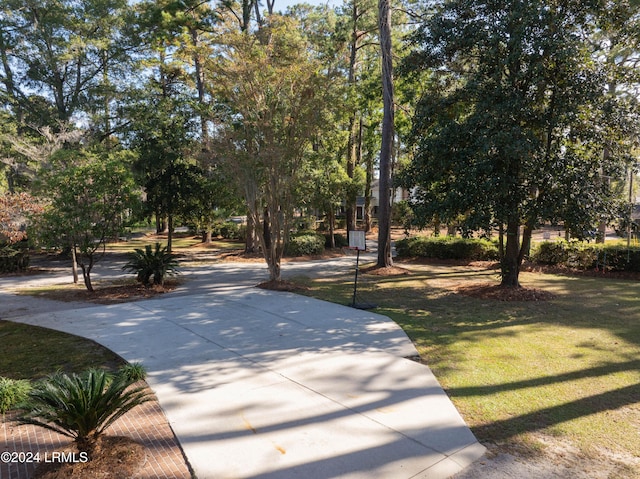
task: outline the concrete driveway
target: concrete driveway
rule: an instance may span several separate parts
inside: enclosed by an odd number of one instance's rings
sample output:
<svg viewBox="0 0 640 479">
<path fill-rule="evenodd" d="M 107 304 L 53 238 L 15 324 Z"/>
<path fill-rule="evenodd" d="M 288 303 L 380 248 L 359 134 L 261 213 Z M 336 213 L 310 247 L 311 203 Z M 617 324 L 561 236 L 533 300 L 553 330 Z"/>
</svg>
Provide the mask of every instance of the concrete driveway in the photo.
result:
<svg viewBox="0 0 640 479">
<path fill-rule="evenodd" d="M 65 308 L 48 308 L 47 312 L 27 304 L 31 299 L 3 294 L 0 318 L 52 328 L 91 338 L 129 360 L 142 362 L 150 373 L 148 378 L 198 478 L 231 478 L 324 479 L 335 478 L 434 479 L 450 477 L 484 454 L 485 449 L 477 442 L 428 368 L 405 358 L 418 353 L 403 331 L 391 320 L 383 316 L 288 293 L 264 291 L 251 287 L 264 276 L 264 265 L 223 264 L 188 270 L 183 288 L 160 299 L 108 306 L 69 305 Z"/>
</svg>

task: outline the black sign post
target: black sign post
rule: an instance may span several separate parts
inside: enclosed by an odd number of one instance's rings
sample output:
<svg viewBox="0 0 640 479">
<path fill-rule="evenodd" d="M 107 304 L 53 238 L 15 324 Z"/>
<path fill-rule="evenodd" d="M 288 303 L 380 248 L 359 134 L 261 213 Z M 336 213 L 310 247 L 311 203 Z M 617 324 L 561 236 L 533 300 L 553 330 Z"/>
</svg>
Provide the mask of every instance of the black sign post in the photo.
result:
<svg viewBox="0 0 640 479">
<path fill-rule="evenodd" d="M 360 251 L 366 251 L 366 239 L 364 231 L 349 231 L 348 235 L 349 239 L 349 248 L 357 250 L 356 257 L 356 266 L 354 284 L 353 295 L 351 307 L 358 309 L 372 309 L 376 307 L 376 305 L 361 303 L 356 303 L 357 289 L 357 285 L 359 270 L 359 263 Z"/>
</svg>

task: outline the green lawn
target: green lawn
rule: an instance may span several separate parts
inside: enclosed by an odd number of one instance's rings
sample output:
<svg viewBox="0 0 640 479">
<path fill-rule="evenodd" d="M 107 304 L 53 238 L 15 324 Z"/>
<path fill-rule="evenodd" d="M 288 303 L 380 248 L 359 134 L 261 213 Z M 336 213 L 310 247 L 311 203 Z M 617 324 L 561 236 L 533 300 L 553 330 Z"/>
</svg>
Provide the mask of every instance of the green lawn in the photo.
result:
<svg viewBox="0 0 640 479">
<path fill-rule="evenodd" d="M 172 239 L 172 250 L 176 253 L 196 247 L 201 247 L 214 250 L 244 249 L 244 243 L 225 240 L 214 240 L 208 245 L 204 245 L 199 237 L 191 235 L 177 234 Z M 143 249 L 146 245 L 154 245 L 157 241 L 164 247 L 167 243 L 167 239 L 166 234 L 159 236 L 151 235 L 139 237 L 135 237 L 127 241 L 108 243 L 106 247 L 108 252 L 117 252 L 121 253 L 130 252 L 137 248 Z"/>
<path fill-rule="evenodd" d="M 472 298 L 455 293 L 454 286 L 479 282 L 498 282 L 495 271 L 460 266 L 402 265 L 413 272 L 407 276 L 383 277 L 364 274 L 360 276 L 358 301 L 378 303 L 376 311 L 392 318 L 406 331 L 481 442 L 522 445 L 534 449 L 541 447 L 540 436 L 565 438 L 589 455 L 610 452 L 628 457 L 640 457 L 640 284 L 634 281 L 522 273 L 522 285 L 553 291 L 555 299 L 535 302 L 505 302 Z M 354 277 L 346 276 L 337 280 L 297 279 L 311 288 L 309 295 L 344 304 L 350 303 Z"/>
<path fill-rule="evenodd" d="M 57 371 L 72 372 L 79 372 L 92 367 L 99 367 L 114 371 L 125 362 L 116 354 L 92 341 L 76 336 L 40 327 L 0 320 L 0 376 L 16 379 L 40 379 Z"/>
</svg>

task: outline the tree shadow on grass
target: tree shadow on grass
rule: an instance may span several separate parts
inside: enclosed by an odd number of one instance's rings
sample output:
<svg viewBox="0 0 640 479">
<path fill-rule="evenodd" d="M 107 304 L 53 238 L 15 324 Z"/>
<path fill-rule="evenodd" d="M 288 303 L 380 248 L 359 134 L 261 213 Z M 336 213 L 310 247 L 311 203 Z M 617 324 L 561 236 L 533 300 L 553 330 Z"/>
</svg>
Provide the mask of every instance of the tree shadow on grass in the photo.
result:
<svg viewBox="0 0 640 479">
<path fill-rule="evenodd" d="M 561 423 L 587 416 L 607 411 L 612 411 L 638 402 L 640 397 L 640 384 L 634 384 L 628 386 L 608 391 L 595 395 L 582 398 L 562 404 L 534 411 L 507 419 L 495 421 L 485 425 L 477 426 L 471 428 L 475 435 L 481 440 L 488 437 L 493 441 L 504 441 L 524 433 L 539 431 Z M 455 390 L 451 390 L 452 394 L 456 394 Z"/>
</svg>

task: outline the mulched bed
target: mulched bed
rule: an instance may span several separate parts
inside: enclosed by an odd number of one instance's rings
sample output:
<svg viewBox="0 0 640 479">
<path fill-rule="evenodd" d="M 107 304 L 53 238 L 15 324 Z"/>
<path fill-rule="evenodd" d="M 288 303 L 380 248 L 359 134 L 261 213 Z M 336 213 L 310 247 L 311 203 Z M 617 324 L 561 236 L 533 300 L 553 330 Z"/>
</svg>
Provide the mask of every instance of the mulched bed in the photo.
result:
<svg viewBox="0 0 640 479">
<path fill-rule="evenodd" d="M 146 460 L 146 448 L 131 438 L 119 436 L 102 436 L 99 441 L 96 451 L 91 459 L 83 463 L 83 458 L 75 447 L 70 447 L 61 452 L 68 454 L 75 453 L 76 462 L 43 462 L 35 469 L 34 479 L 64 479 L 74 477 L 86 479 L 125 479 L 135 477 L 145 464 Z M 49 453 L 48 457 L 52 457 L 54 453 Z"/>
<path fill-rule="evenodd" d="M 367 274 L 375 275 L 380 276 L 398 276 L 409 275 L 412 273 L 408 270 L 400 267 L 395 266 L 381 267 L 373 266 L 368 268 L 363 268 L 361 271 Z"/>
<path fill-rule="evenodd" d="M 134 300 L 151 298 L 162 295 L 175 289 L 178 285 L 177 281 L 166 281 L 164 286 L 156 285 L 148 287 L 138 283 L 134 284 L 115 285 L 96 287 L 95 292 L 83 291 L 76 291 L 76 296 L 73 301 L 86 301 L 99 304 L 115 304 Z"/>
<path fill-rule="evenodd" d="M 263 282 L 256 285 L 259 288 L 267 290 L 287 292 L 292 292 L 305 291 L 309 289 L 309 288 L 284 280 L 277 281 L 273 280 Z"/>
<path fill-rule="evenodd" d="M 500 285 L 496 285 L 492 283 L 484 283 L 480 284 L 464 285 L 455 287 L 455 292 L 462 295 L 482 299 L 488 299 L 500 301 L 545 301 L 553 299 L 555 295 L 547 291 L 533 288 L 517 287 L 505 287 Z"/>
<path fill-rule="evenodd" d="M 175 289 L 179 285 L 178 281 L 172 280 L 167 280 L 163 286 L 155 285 L 148 288 L 138 283 L 134 283 L 110 285 L 94 285 L 95 290 L 90 292 L 84 288 L 77 287 L 48 291 L 45 293 L 40 293 L 38 297 L 44 297 L 48 299 L 67 302 L 80 301 L 107 305 L 152 298 L 162 295 Z"/>
</svg>

